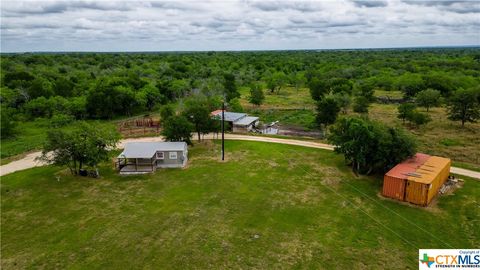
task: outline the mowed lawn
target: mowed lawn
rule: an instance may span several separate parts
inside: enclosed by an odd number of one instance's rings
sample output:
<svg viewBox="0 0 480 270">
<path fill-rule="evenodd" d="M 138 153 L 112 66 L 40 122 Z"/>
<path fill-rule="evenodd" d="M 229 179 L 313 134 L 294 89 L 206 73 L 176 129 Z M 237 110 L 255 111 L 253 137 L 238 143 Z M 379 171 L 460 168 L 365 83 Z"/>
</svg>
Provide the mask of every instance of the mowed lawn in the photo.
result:
<svg viewBox="0 0 480 270">
<path fill-rule="evenodd" d="M 380 198 L 381 177 L 355 177 L 344 164 L 342 157 L 331 152 L 301 147 L 255 142 L 226 141 L 227 162 L 219 162 L 220 144 L 209 141 L 192 147 L 189 152 L 190 160 L 187 168 L 163 170 L 151 175 L 120 177 L 113 170 L 110 163 L 101 167 L 102 179 L 77 178 L 69 176 L 66 170 L 52 166 L 32 169 L 1 177 L 1 269 L 39 268 L 44 269 L 129 269 L 134 268 L 157 269 L 293 268 L 330 269 L 395 269 L 418 268 L 418 248 L 477 248 L 480 241 L 480 182 L 467 179 L 464 186 L 451 195 L 442 197 L 427 210 Z"/>
</svg>

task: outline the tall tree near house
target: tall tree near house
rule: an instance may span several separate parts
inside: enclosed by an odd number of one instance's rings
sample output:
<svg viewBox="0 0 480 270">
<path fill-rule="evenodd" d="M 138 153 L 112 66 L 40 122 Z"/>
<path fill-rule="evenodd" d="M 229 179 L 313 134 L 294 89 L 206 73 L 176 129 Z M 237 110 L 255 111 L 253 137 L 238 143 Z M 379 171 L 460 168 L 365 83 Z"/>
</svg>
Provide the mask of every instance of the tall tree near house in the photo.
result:
<svg viewBox="0 0 480 270">
<path fill-rule="evenodd" d="M 211 117 L 208 103 L 196 100 L 190 100 L 186 103 L 186 107 L 183 114 L 193 125 L 194 129 L 198 136 L 198 141 L 201 141 L 201 134 L 205 134 L 211 131 L 213 119 Z"/>
<path fill-rule="evenodd" d="M 441 95 L 440 91 L 432 89 L 427 89 L 422 91 L 421 91 L 417 94 L 415 99 L 417 104 L 422 107 L 426 108 L 427 112 L 429 111 L 429 108 L 437 106 L 441 105 L 440 104 L 440 99 Z"/>
<path fill-rule="evenodd" d="M 480 117 L 480 104 L 479 100 L 480 92 L 480 88 L 476 88 L 464 89 L 458 89 L 448 101 L 448 119 L 455 121 L 461 121 L 463 127 L 466 122 L 476 122 Z"/>
<path fill-rule="evenodd" d="M 193 128 L 193 125 L 189 122 L 185 116 L 180 115 L 178 116 L 172 116 L 166 119 L 163 124 L 163 128 L 161 132 L 162 136 L 164 136 L 167 141 L 183 141 L 190 145 L 192 144 L 191 140 Z"/>
<path fill-rule="evenodd" d="M 61 166 L 67 166 L 73 175 L 77 175 L 84 165 L 92 166 L 96 166 L 99 162 L 108 160 L 108 152 L 115 148 L 120 136 L 115 129 L 110 129 L 102 128 L 88 124 L 84 122 L 80 122 L 73 130 L 54 129 L 48 132 L 46 141 L 44 145 L 40 159 L 49 163 Z"/>
</svg>

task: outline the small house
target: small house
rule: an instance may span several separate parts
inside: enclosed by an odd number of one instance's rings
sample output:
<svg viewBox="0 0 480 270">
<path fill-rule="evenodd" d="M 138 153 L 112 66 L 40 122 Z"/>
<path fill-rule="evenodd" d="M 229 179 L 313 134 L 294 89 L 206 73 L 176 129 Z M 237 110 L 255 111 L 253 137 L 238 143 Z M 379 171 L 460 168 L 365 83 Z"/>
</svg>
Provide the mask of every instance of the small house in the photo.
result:
<svg viewBox="0 0 480 270">
<path fill-rule="evenodd" d="M 229 112 L 225 111 L 224 116 L 226 125 L 226 129 L 235 132 L 241 132 L 245 133 L 251 131 L 257 127 L 259 122 L 259 117 L 250 116 L 244 113 L 233 112 Z M 211 116 L 218 120 L 222 120 L 222 110 L 218 110 L 211 112 Z"/>
<path fill-rule="evenodd" d="M 116 165 L 120 172 L 120 174 L 140 174 L 154 172 L 159 168 L 180 168 L 186 166 L 188 159 L 188 148 L 186 142 L 132 142 L 130 143 L 126 143 L 123 151 L 117 158 Z"/>
</svg>

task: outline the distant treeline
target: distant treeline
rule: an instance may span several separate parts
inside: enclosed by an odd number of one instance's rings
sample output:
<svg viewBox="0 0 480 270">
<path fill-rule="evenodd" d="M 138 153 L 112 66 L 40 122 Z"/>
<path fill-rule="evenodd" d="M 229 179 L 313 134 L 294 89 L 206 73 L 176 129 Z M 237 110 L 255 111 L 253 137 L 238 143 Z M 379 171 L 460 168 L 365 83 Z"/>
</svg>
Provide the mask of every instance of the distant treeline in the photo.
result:
<svg viewBox="0 0 480 270">
<path fill-rule="evenodd" d="M 280 92 L 283 86 L 306 87 L 313 89 L 326 89 L 333 94 L 342 92 L 350 95 L 354 92 L 371 93 L 375 89 L 402 91 L 406 97 L 413 97 L 420 91 L 430 88 L 440 91 L 443 96 L 447 97 L 460 88 L 466 89 L 480 85 L 480 48 L 434 48 L 426 49 L 303 51 L 208 52 L 162 53 L 77 53 L 1 54 L 1 96 L 2 116 L 29 120 L 38 117 L 52 117 L 61 114 L 60 118 L 85 119 L 105 119 L 153 110 L 159 106 L 190 95 L 201 95 L 218 100 L 225 95 L 228 101 L 238 97 L 238 87 L 251 87 L 255 85 L 272 94 Z"/>
</svg>

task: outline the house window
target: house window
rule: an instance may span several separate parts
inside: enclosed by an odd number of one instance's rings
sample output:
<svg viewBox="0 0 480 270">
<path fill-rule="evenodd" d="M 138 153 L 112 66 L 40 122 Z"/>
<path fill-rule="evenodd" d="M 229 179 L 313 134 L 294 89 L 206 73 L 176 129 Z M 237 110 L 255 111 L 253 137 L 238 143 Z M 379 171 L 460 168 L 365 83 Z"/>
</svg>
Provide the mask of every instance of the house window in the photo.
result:
<svg viewBox="0 0 480 270">
<path fill-rule="evenodd" d="M 164 152 L 157 152 L 156 154 L 156 158 L 159 159 L 163 160 L 164 158 Z"/>
<path fill-rule="evenodd" d="M 169 152 L 169 159 L 174 160 L 178 159 L 177 158 L 177 152 Z"/>
</svg>

